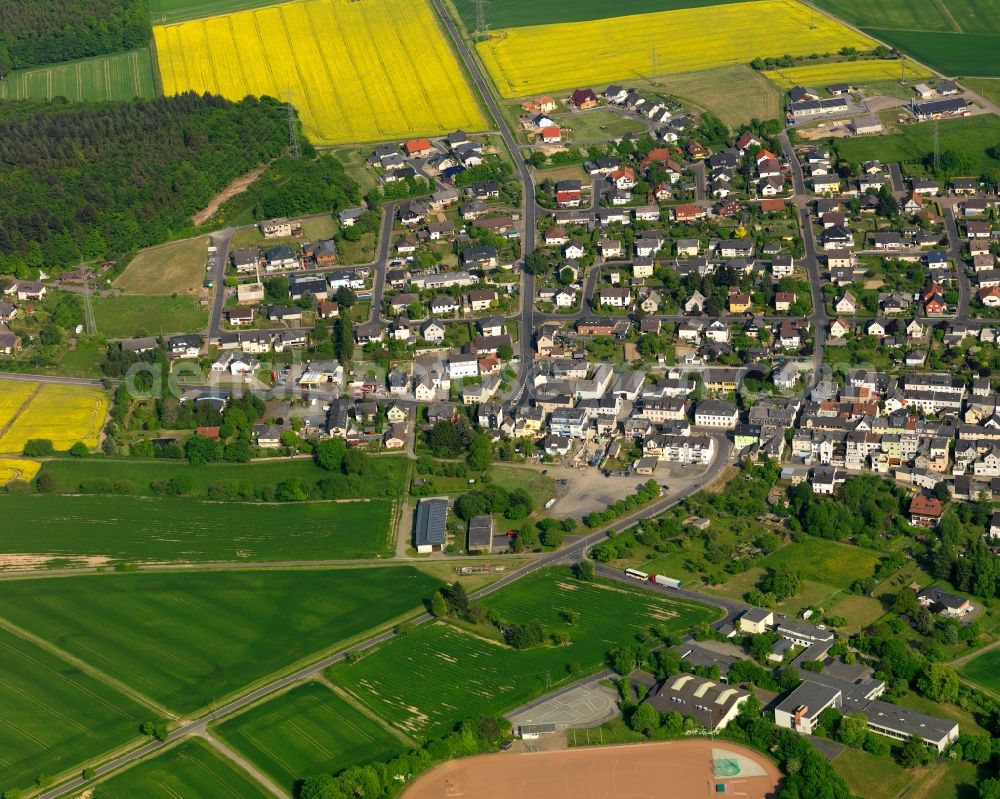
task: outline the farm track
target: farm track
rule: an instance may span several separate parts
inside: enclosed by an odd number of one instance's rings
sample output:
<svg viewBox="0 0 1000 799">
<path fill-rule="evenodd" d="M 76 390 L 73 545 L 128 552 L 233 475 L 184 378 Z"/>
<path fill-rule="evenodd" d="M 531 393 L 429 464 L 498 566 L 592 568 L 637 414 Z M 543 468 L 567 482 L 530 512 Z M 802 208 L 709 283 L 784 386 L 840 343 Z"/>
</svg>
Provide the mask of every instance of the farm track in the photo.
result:
<svg viewBox="0 0 1000 799">
<path fill-rule="evenodd" d="M 235 764 L 262 786 L 279 799 L 291 799 L 291 795 L 282 789 L 252 763 L 211 734 L 206 729 L 196 735 L 203 740 L 218 754 Z"/>
</svg>

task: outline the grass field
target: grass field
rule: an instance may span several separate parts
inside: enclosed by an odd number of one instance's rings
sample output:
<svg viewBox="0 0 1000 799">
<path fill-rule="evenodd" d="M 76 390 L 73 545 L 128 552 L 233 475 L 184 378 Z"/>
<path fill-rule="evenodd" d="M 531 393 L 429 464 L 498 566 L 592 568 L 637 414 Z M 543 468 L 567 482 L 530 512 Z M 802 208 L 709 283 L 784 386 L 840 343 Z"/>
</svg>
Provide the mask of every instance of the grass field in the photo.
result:
<svg viewBox="0 0 1000 799">
<path fill-rule="evenodd" d="M 983 777 L 987 775 L 992 776 L 988 768 L 983 768 L 984 775 L 979 775 L 979 769 L 973 764 L 965 762 L 947 762 L 944 772 L 924 795 L 928 799 L 978 799 L 981 795 L 977 787 Z"/>
<path fill-rule="evenodd" d="M 40 469 L 40 463 L 35 461 L 12 458 L 2 458 L 0 461 L 0 486 L 4 485 L 12 480 L 29 481 L 33 479 L 38 473 Z"/>
<path fill-rule="evenodd" d="M 0 582 L 0 615 L 180 714 L 188 715 L 257 680 L 420 607 L 441 583 L 409 566 L 364 569 L 114 574 Z"/>
<path fill-rule="evenodd" d="M 533 0 L 492 0 L 486 7 L 486 17 L 491 29 L 604 19 L 611 17 L 702 7 L 740 1 L 736 0 L 632 0 L 626 4 L 610 4 L 602 0 L 547 0 L 540 2 Z M 474 0 L 452 0 L 454 5 L 469 32 L 476 30 L 476 10 Z"/>
<path fill-rule="evenodd" d="M 1000 17 L 996 0 L 948 0 L 944 2 L 927 2 L 923 0 L 888 0 L 874 4 L 863 0 L 819 0 L 818 5 L 861 28 L 866 32 L 898 48 L 946 74 L 1000 76 Z"/>
<path fill-rule="evenodd" d="M 897 704 L 927 714 L 952 720 L 960 724 L 960 731 L 975 735 L 990 735 L 989 731 L 978 725 L 972 713 L 961 708 L 954 704 L 934 702 L 911 691 L 894 702 Z"/>
<path fill-rule="evenodd" d="M 111 338 L 150 335 L 167 335 L 200 331 L 208 326 L 208 308 L 200 305 L 198 299 L 191 297 L 147 297 L 136 295 L 121 295 L 112 297 L 93 297 L 93 305 L 96 325 L 98 333 Z"/>
<path fill-rule="evenodd" d="M 940 121 L 936 125 L 916 124 L 903 127 L 897 133 L 887 136 L 868 137 L 860 136 L 837 140 L 836 147 L 842 159 L 857 163 L 874 158 L 880 159 L 887 163 L 894 161 L 912 162 L 921 160 L 933 152 L 935 127 L 938 131 L 940 151 L 952 150 L 973 154 L 978 160 L 977 169 L 983 173 L 1000 168 L 1000 161 L 988 154 L 1000 139 L 1000 119 L 992 115 L 981 115 L 972 117 Z"/>
<path fill-rule="evenodd" d="M 54 775 L 83 763 L 138 736 L 138 725 L 152 713 L 111 687 L 92 677 L 33 643 L 0 629 L 0 664 L 3 674 L 0 686 L 0 791 L 16 786 L 26 789 L 40 772 Z"/>
<path fill-rule="evenodd" d="M 1000 78 L 964 78 L 963 83 L 966 87 L 980 94 L 987 99 L 1000 104 Z"/>
<path fill-rule="evenodd" d="M 1000 35 L 980 33 L 944 33 L 917 31 L 905 31 L 871 28 L 866 30 L 872 35 L 895 46 L 932 67 L 946 74 L 960 75 L 1000 76 Z"/>
<path fill-rule="evenodd" d="M 287 693 L 256 706 L 219 726 L 216 730 L 219 737 L 291 792 L 297 779 L 340 770 L 364 762 L 391 758 L 407 748 L 402 741 L 322 683 L 310 682 L 298 686 Z"/>
<path fill-rule="evenodd" d="M 876 757 L 863 751 L 846 747 L 831 761 L 834 769 L 846 782 L 854 795 L 863 796 L 867 799 L 895 799 L 912 779 L 912 774 L 889 757 Z M 878 774 L 878 780 L 872 780 L 872 774 Z"/>
<path fill-rule="evenodd" d="M 254 246 L 263 246 L 270 247 L 285 244 L 297 246 L 304 240 L 309 241 L 332 237 L 337 231 L 337 224 L 330 215 L 317 218 L 301 220 L 302 238 L 285 238 L 265 239 L 257 225 L 235 233 L 231 245 L 231 249 L 236 249 Z M 247 224 L 251 224 L 248 219 Z"/>
<path fill-rule="evenodd" d="M 21 453 L 26 442 L 32 439 L 50 439 L 56 450 L 66 451 L 75 443 L 82 442 L 92 448 L 97 446 L 99 434 L 106 416 L 108 404 L 106 393 L 99 389 L 82 386 L 51 384 L 28 384 L 33 386 L 33 392 L 27 405 L 13 420 L 9 420 L 10 426 L 0 436 L 0 453 Z M 20 397 L 21 388 L 19 383 L 17 391 Z"/>
<path fill-rule="evenodd" d="M 518 651 L 490 639 L 444 623 L 425 624 L 405 637 L 395 638 L 354 664 L 339 664 L 328 671 L 330 678 L 347 689 L 376 715 L 411 735 L 432 737 L 447 731 L 456 721 L 479 714 L 502 714 L 564 683 L 599 669 L 607 650 L 632 641 L 635 635 L 654 627 L 680 631 L 715 616 L 715 610 L 610 582 L 582 583 L 571 578 L 565 570 L 551 569 L 531 574 L 482 602 L 510 622 L 540 621 L 549 633 L 562 632 L 570 636 L 570 644 Z M 572 626 L 561 615 L 570 609 L 580 615 Z"/>
<path fill-rule="evenodd" d="M 625 17 L 621 24 L 610 25 L 601 21 L 543 25 L 499 31 L 492 38 L 476 45 L 502 96 L 517 97 L 545 90 L 593 84 L 599 88 L 610 81 L 631 81 L 651 77 L 653 48 L 657 46 L 657 74 L 662 75 L 690 72 L 749 62 L 758 56 L 797 55 L 834 52 L 847 45 L 868 50 L 873 42 L 828 17 L 813 17 L 807 7 L 793 0 L 761 0 L 712 7 L 710 25 L 704 9 L 689 9 Z M 560 48 L 550 46 L 553 41 L 573 42 L 572 59 Z"/>
<path fill-rule="evenodd" d="M 765 71 L 763 75 L 774 83 L 783 91 L 797 85 L 812 87 L 822 91 L 828 84 L 842 82 L 855 86 L 883 81 L 900 80 L 901 70 L 909 81 L 928 77 L 928 71 L 906 60 L 901 68 L 900 61 L 881 60 L 870 60 L 846 61 L 823 64 L 817 64 Z"/>
<path fill-rule="evenodd" d="M 114 283 L 115 286 L 131 294 L 144 295 L 158 295 L 189 294 L 200 291 L 206 272 L 209 238 L 203 237 L 175 242 L 140 251 Z"/>
<path fill-rule="evenodd" d="M 134 799 L 139 796 L 145 799 L 273 799 L 273 795 L 249 776 L 246 772 L 223 756 L 216 754 L 206 742 L 196 739 L 191 739 L 117 774 L 94 788 L 92 799 Z"/>
<path fill-rule="evenodd" d="M 995 693 L 1000 693 L 1000 649 L 994 649 L 980 655 L 961 666 L 959 670 L 962 676 L 980 684 Z"/>
<path fill-rule="evenodd" d="M 606 141 L 610 138 L 620 137 L 628 133 L 639 133 L 647 131 L 647 126 L 640 121 L 624 117 L 619 113 L 609 110 L 597 110 L 579 114 L 556 116 L 555 120 L 563 127 L 564 134 L 568 128 L 571 132 L 571 138 L 573 142 Z"/>
<path fill-rule="evenodd" d="M 873 576 L 880 559 L 878 554 L 870 551 L 817 538 L 807 537 L 803 541 L 789 544 L 765 558 L 763 564 L 770 567 L 784 566 L 799 572 L 804 579 L 823 583 L 842 589 L 848 586 L 856 580 Z"/>
<path fill-rule="evenodd" d="M 0 81 L 0 99 L 49 99 L 63 97 L 71 101 L 92 101 L 131 100 L 136 97 L 151 98 L 157 96 L 149 48 L 140 49 L 11 72 L 4 81 Z"/>
<path fill-rule="evenodd" d="M 290 90 L 307 135 L 319 145 L 391 139 L 413 134 L 435 134 L 461 127 L 478 131 L 486 125 L 462 72 L 427 3 L 404 0 L 297 0 L 283 4 L 195 21 L 153 28 L 165 94 L 187 91 L 211 91 L 236 100 L 251 94 L 284 98 Z"/>
<path fill-rule="evenodd" d="M 695 72 L 668 75 L 658 79 L 657 84 L 679 98 L 711 111 L 732 128 L 753 119 L 772 119 L 780 116 L 782 109 L 781 96 L 771 83 L 758 72 L 746 66 L 733 66 Z"/>
<path fill-rule="evenodd" d="M 271 561 L 322 560 L 392 556 L 393 501 L 385 499 L 344 502 L 312 502 L 278 505 L 247 503 L 200 502 L 187 499 L 89 495 L 17 494 L 0 497 L 0 512 L 4 517 L 4 533 L 0 547 L 0 565 L 12 555 L 34 554 L 85 562 L 89 558 L 145 562 Z"/>
<path fill-rule="evenodd" d="M 113 481 L 128 480 L 133 484 L 135 495 L 155 496 L 150 488 L 151 481 L 178 478 L 191 480 L 190 497 L 206 499 L 210 485 L 227 481 L 235 481 L 242 487 L 253 489 L 277 485 L 280 481 L 298 478 L 308 484 L 324 478 L 337 481 L 339 499 L 395 497 L 403 494 L 408 466 L 405 457 L 387 456 L 368 459 L 363 477 L 332 474 L 307 459 L 254 462 L 243 464 L 214 463 L 195 467 L 180 461 L 158 460 L 154 461 L 107 459 L 95 456 L 84 461 L 73 458 L 47 460 L 43 469 L 53 476 L 60 488 L 71 493 L 75 492 L 81 481 L 96 478 L 106 478 Z"/>
</svg>

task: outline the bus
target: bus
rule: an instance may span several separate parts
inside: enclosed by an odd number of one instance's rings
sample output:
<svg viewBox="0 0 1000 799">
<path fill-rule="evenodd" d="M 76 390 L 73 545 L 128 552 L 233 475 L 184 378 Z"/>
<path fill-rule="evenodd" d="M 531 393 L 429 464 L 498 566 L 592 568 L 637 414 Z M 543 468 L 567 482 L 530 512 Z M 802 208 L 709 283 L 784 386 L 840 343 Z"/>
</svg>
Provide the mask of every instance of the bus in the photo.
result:
<svg viewBox="0 0 1000 799">
<path fill-rule="evenodd" d="M 649 577 L 647 573 L 631 568 L 625 569 L 625 574 L 630 577 L 637 580 L 644 581 L 648 581 Z"/>
</svg>

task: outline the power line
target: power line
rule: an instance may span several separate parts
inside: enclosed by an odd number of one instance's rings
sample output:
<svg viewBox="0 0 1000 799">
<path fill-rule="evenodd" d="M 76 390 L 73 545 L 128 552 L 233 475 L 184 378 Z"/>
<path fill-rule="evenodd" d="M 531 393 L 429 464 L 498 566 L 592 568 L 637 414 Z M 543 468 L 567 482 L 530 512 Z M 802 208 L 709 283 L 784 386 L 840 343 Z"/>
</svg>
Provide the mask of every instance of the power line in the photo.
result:
<svg viewBox="0 0 1000 799">
<path fill-rule="evenodd" d="M 486 7 L 488 0 L 475 0 L 476 18 L 476 29 L 475 34 L 479 37 L 488 38 L 489 32 L 489 24 L 486 13 Z"/>
<path fill-rule="evenodd" d="M 289 146 L 290 156 L 297 159 L 301 156 L 297 124 L 297 117 L 296 110 L 293 104 L 294 92 L 289 88 L 286 92 L 286 105 L 288 113 L 289 139 Z"/>
</svg>

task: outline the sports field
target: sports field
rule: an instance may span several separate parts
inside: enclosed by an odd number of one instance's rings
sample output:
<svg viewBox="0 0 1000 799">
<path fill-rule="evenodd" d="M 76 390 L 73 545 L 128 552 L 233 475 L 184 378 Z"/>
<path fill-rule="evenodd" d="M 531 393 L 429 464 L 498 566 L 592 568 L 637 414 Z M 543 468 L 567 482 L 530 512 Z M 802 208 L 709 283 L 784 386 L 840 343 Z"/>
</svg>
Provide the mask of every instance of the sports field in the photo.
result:
<svg viewBox="0 0 1000 799">
<path fill-rule="evenodd" d="M 521 799 L 576 799 L 580 797 L 676 797 L 686 799 L 708 799 L 719 796 L 739 796 L 748 799 L 763 799 L 774 794 L 780 778 L 777 767 L 760 753 L 734 743 L 703 739 L 613 746 L 577 748 L 561 751 L 493 754 L 447 762 L 422 775 L 403 795 L 404 799 L 442 799 L 465 796 L 480 799 L 506 799 L 515 795 Z M 731 775 L 730 763 L 737 773 Z"/>
<path fill-rule="evenodd" d="M 803 55 L 836 51 L 845 46 L 870 49 L 874 42 L 830 18 L 816 14 L 795 0 L 760 0 L 712 7 L 710 14 L 703 9 L 688 9 L 624 17 L 616 24 L 598 21 L 543 25 L 497 31 L 492 38 L 477 45 L 480 55 L 503 96 L 517 97 L 541 91 L 592 85 L 599 88 L 611 81 L 629 81 L 652 78 L 654 47 L 656 51 L 656 73 L 666 75 L 748 63 L 758 56 Z M 552 42 L 572 42 L 572 57 Z"/>
<path fill-rule="evenodd" d="M 311 681 L 222 723 L 214 732 L 231 747 L 247 758 L 277 783 L 291 791 L 297 779 L 342 770 L 350 766 L 393 757 L 407 748 L 401 740 L 321 683 Z"/>
<path fill-rule="evenodd" d="M 83 386 L 50 384 L 26 384 L 32 388 L 26 406 L 22 398 L 21 410 L 7 420 L 8 427 L 0 436 L 0 453 L 20 453 L 26 442 L 33 439 L 50 439 L 57 451 L 67 450 L 75 443 L 82 442 L 92 448 L 97 446 L 99 434 L 103 426 L 108 406 L 107 396 L 103 390 Z M 0 387 L 1 396 L 10 385 L 15 396 L 12 402 L 3 407 L 8 407 L 24 396 L 25 384 L 6 380 Z M 0 409 L 0 415 L 6 414 L 6 410 Z"/>
<path fill-rule="evenodd" d="M 203 237 L 179 241 L 140 251 L 115 281 L 115 286 L 131 294 L 155 295 L 189 294 L 200 291 L 206 272 L 209 238 Z"/>
<path fill-rule="evenodd" d="M 944 2 L 928 2 L 924 0 L 885 0 L 875 3 L 864 0 L 818 0 L 818 5 L 876 37 L 898 48 L 946 74 L 991 76 L 1000 75 L 1000 17 L 996 0 L 948 0 Z"/>
<path fill-rule="evenodd" d="M 339 664 L 327 671 L 331 679 L 341 685 L 378 716 L 411 735 L 432 737 L 447 732 L 456 721 L 480 714 L 499 714 L 513 709 L 567 682 L 598 670 L 608 650 L 631 642 L 636 635 L 652 628 L 679 632 L 716 616 L 715 610 L 611 582 L 581 583 L 561 569 L 549 569 L 529 575 L 484 600 L 483 605 L 496 610 L 505 621 L 513 623 L 541 622 L 547 634 L 560 633 L 569 636 L 569 643 L 558 646 L 547 645 L 521 651 L 447 623 L 423 624 L 408 636 L 394 638 L 354 664 Z M 580 615 L 573 625 L 562 615 L 571 610 Z"/>
<path fill-rule="evenodd" d="M 974 658 L 963 665 L 959 670 L 963 676 L 984 686 L 995 694 L 1000 694 L 1000 649 L 993 649 Z"/>
<path fill-rule="evenodd" d="M 0 729 L 0 792 L 16 786 L 26 790 L 39 773 L 54 775 L 84 763 L 138 736 L 138 725 L 153 713 L 118 691 L 33 643 L 0 629 Z"/>
<path fill-rule="evenodd" d="M 535 0 L 490 0 L 485 9 L 486 19 L 491 29 L 508 28 L 564 22 L 571 22 L 603 19 L 611 17 L 718 5 L 741 0 L 631 0 L 626 4 L 611 4 L 603 0 L 546 0 L 542 3 Z M 477 26 L 475 0 L 454 0 L 454 5 L 468 31 L 474 32 Z"/>
<path fill-rule="evenodd" d="M 854 86 L 883 81 L 899 80 L 902 74 L 910 81 L 928 77 L 930 72 L 908 61 L 879 60 L 869 60 L 847 61 L 824 64 L 817 64 L 765 71 L 764 75 L 784 91 L 796 85 L 808 86 L 822 90 L 831 83 L 847 83 Z"/>
<path fill-rule="evenodd" d="M 486 125 L 458 64 L 425 0 L 299 0 L 274 6 L 153 28 L 165 94 L 189 90 L 214 92 L 236 100 L 250 94 L 287 98 L 290 91 L 307 135 L 318 144 L 383 140 L 414 134 L 436 134 L 460 127 L 479 131 Z"/>
<path fill-rule="evenodd" d="M 156 563 L 226 561 L 282 561 L 385 557 L 393 555 L 392 537 L 393 501 L 384 499 L 343 502 L 311 502 L 282 504 L 203 502 L 192 499 L 94 495 L 18 494 L 0 497 L 0 511 L 5 523 L 0 541 L 0 565 L 27 554 L 86 562 L 90 558 Z M 4 462 L 0 459 L 0 482 Z"/>
<path fill-rule="evenodd" d="M 11 72 L 4 81 L 0 81 L 0 99 L 49 99 L 63 97 L 71 101 L 92 101 L 131 100 L 136 97 L 151 98 L 156 96 L 156 92 L 149 48 L 140 49 Z"/>
<path fill-rule="evenodd" d="M 189 715 L 247 685 L 418 608 L 441 584 L 415 568 L 401 566 L 370 569 L 106 574 L 33 580 L 15 580 L 0 582 L 0 615 L 181 715 Z"/>
<path fill-rule="evenodd" d="M 160 296 L 153 298 L 137 295 L 120 295 L 105 297 L 93 297 L 93 305 L 97 332 L 105 336 L 115 338 L 150 335 L 168 335 L 202 330 L 208 326 L 208 308 L 200 306 L 198 298 L 183 296 Z"/>
<path fill-rule="evenodd" d="M 804 579 L 823 583 L 839 588 L 846 588 L 856 580 L 867 578 L 873 575 L 880 559 L 878 553 L 856 547 L 807 536 L 803 541 L 789 544 L 770 555 L 761 562 L 765 566 L 774 567 L 783 566 L 799 572 Z"/>
<path fill-rule="evenodd" d="M 91 795 L 92 799 L 220 799 L 273 799 L 273 795 L 253 779 L 242 769 L 223 756 L 215 753 L 208 743 L 193 737 L 167 751 L 139 763 L 97 785 Z"/>
<path fill-rule="evenodd" d="M 0 487 L 13 480 L 28 481 L 33 480 L 40 470 L 40 463 L 35 461 L 12 458 L 0 458 Z"/>
</svg>

